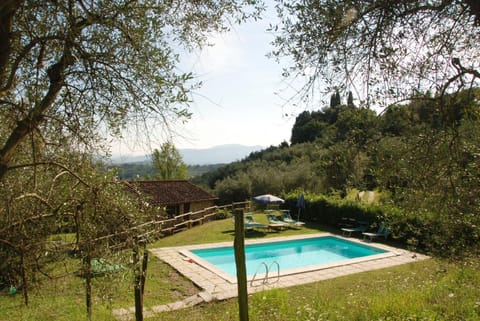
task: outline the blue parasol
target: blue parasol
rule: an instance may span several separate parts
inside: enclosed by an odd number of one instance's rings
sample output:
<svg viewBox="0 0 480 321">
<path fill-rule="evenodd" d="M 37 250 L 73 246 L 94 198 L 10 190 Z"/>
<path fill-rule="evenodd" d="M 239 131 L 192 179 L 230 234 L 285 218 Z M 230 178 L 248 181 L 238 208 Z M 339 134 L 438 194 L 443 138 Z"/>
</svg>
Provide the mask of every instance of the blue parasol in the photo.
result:
<svg viewBox="0 0 480 321">
<path fill-rule="evenodd" d="M 297 201 L 296 207 L 298 208 L 297 219 L 298 222 L 299 220 L 301 208 L 305 208 L 305 200 L 303 192 Z"/>
<path fill-rule="evenodd" d="M 301 194 L 301 195 L 297 201 L 296 207 L 299 208 L 303 208 L 305 207 L 305 203 L 304 194 Z"/>
</svg>

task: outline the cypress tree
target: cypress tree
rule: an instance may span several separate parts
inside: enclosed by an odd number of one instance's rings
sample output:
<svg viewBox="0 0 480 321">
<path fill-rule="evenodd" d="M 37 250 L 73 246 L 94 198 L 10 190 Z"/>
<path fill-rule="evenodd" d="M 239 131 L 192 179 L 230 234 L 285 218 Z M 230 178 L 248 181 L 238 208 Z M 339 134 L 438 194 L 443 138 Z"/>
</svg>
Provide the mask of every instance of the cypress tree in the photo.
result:
<svg viewBox="0 0 480 321">
<path fill-rule="evenodd" d="M 353 102 L 353 95 L 351 91 L 349 91 L 348 94 L 347 101 L 347 105 L 352 107 L 356 107 L 355 106 Z"/>
</svg>

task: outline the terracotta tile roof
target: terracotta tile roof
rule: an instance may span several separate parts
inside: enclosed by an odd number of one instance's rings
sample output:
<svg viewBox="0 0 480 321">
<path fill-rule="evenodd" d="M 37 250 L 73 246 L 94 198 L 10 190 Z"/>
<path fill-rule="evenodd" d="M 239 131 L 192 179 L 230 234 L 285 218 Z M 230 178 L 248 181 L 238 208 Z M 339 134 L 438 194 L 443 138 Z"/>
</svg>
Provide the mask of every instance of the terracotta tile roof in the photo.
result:
<svg viewBox="0 0 480 321">
<path fill-rule="evenodd" d="M 214 195 L 193 184 L 187 180 L 159 180 L 153 181 L 133 181 L 127 182 L 127 186 L 131 191 L 144 196 L 151 205 L 170 205 L 195 202 L 210 200 L 216 200 L 219 198 Z"/>
</svg>

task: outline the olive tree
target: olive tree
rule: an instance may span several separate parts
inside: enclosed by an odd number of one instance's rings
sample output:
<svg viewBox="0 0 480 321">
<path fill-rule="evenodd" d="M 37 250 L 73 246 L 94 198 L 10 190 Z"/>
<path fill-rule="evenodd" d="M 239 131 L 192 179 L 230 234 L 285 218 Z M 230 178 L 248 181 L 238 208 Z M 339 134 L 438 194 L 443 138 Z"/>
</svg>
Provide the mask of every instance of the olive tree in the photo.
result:
<svg viewBox="0 0 480 321">
<path fill-rule="evenodd" d="M 4 122 L 0 140 L 0 179 L 4 178 L 10 166 L 15 163 L 15 155 L 20 144 L 25 143 L 29 135 L 37 135 L 47 144 L 57 144 L 63 142 L 51 141 L 48 133 L 55 132 L 71 138 L 71 143 L 84 150 L 92 147 L 99 130 L 108 130 L 115 135 L 129 120 L 137 120 L 140 124 L 152 118 L 159 119 L 164 127 L 168 127 L 171 121 L 189 116 L 188 107 L 191 74 L 179 73 L 176 69 L 178 54 L 174 51 L 181 45 L 191 48 L 205 43 L 208 32 L 225 31 L 230 23 L 239 22 L 259 14 L 261 7 L 258 1 L 234 0 L 216 2 L 191 0 L 181 1 L 162 1 L 100 0 L 96 1 L 74 0 L 57 1 L 7 0 L 0 3 L 0 116 Z"/>
<path fill-rule="evenodd" d="M 352 90 L 362 101 L 363 106 L 385 106 L 393 101 L 408 99 L 415 93 L 430 91 L 435 97 L 480 85 L 480 62 L 478 58 L 480 51 L 480 5 L 474 0 L 395 1 L 385 0 L 306 0 L 302 1 L 284 0 L 276 4 L 281 21 L 280 25 L 271 27 L 277 33 L 273 55 L 280 59 L 286 55 L 294 61 L 285 71 L 286 76 L 303 76 L 307 79 L 304 88 L 303 97 L 322 90 L 326 93 L 339 89 Z"/>
<path fill-rule="evenodd" d="M 453 252 L 458 253 L 478 243 L 478 202 L 471 196 L 476 194 L 479 176 L 476 144 L 478 127 L 478 89 L 480 82 L 480 2 L 473 0 L 410 0 L 402 1 L 380 0 L 307 0 L 299 1 L 283 0 L 276 5 L 282 24 L 271 28 L 277 32 L 273 54 L 279 59 L 287 55 L 294 63 L 284 72 L 288 76 L 305 76 L 306 81 L 302 94 L 303 99 L 322 91 L 330 93 L 337 89 L 344 91 L 350 90 L 361 99 L 359 107 L 388 107 L 396 110 L 385 113 L 392 119 L 401 115 L 401 126 L 397 122 L 388 124 L 388 133 L 399 137 L 373 137 L 365 141 L 369 158 L 374 166 L 364 173 L 382 187 L 392 191 L 395 204 L 418 213 L 427 212 L 425 219 L 445 228 L 445 233 L 438 228 L 431 238 L 430 244 L 440 244 L 436 239 L 440 234 L 443 243 L 441 249 L 451 246 Z M 342 164 L 354 158 L 346 151 L 342 150 L 335 154 L 334 165 Z M 430 227 L 425 223 L 424 233 L 428 236 Z M 337 173 L 337 166 L 329 166 Z M 342 181 L 352 178 L 347 176 Z"/>
<path fill-rule="evenodd" d="M 189 91 L 196 86 L 193 74 L 180 72 L 177 68 L 179 50 L 183 47 L 190 49 L 206 44 L 209 33 L 226 31 L 232 24 L 258 17 L 263 8 L 261 2 L 253 0 L 229 0 L 216 2 L 199 0 L 173 1 L 149 0 L 140 1 L 124 0 L 66 0 L 60 1 L 38 0 L 0 0 L 0 258 L 2 259 L 0 285 L 14 280 L 26 287 L 34 269 L 43 268 L 40 259 L 48 248 L 48 236 L 61 230 L 60 226 L 72 219 L 77 241 L 77 249 L 84 257 L 102 256 L 96 239 L 112 234 L 121 241 L 125 236 L 132 237 L 124 229 L 144 220 L 142 210 L 124 194 L 124 188 L 109 174 L 101 173 L 93 164 L 109 149 L 105 144 L 105 134 L 118 135 L 129 124 L 142 126 L 156 120 L 157 128 L 170 130 L 177 120 L 189 119 Z"/>
<path fill-rule="evenodd" d="M 111 246 L 117 246 L 124 243 L 128 246 L 137 231 L 130 230 L 131 226 L 144 222 L 148 217 L 145 210 L 127 194 L 123 183 L 115 180 L 113 173 L 102 173 L 92 166 L 92 161 L 80 154 L 71 153 L 69 167 L 64 163 L 46 162 L 24 166 L 16 180 L 3 180 L 0 184 L 0 200 L 3 206 L 0 221 L 0 268 L 1 275 L 0 286 L 12 285 L 22 290 L 27 305 L 29 301 L 29 290 L 35 281 L 37 272 L 50 275 L 48 263 L 62 260 L 69 251 L 73 251 L 77 257 L 109 257 Z M 74 237 L 73 242 L 57 241 L 62 239 L 58 233 L 70 232 Z M 37 181 L 32 187 L 32 180 Z"/>
</svg>

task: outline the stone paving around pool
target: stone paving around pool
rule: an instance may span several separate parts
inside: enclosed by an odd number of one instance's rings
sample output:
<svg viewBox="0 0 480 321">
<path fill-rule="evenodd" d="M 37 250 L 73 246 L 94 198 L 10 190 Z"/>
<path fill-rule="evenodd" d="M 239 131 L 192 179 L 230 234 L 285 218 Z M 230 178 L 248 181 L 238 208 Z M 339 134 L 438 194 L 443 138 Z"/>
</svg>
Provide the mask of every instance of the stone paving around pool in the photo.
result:
<svg viewBox="0 0 480 321">
<path fill-rule="evenodd" d="M 184 246 L 182 247 L 174 247 L 151 249 L 150 251 L 160 259 L 170 265 L 180 273 L 189 279 L 201 289 L 200 293 L 181 301 L 144 310 L 144 317 L 148 318 L 156 313 L 184 308 L 203 302 L 208 302 L 214 300 L 223 300 L 237 297 L 237 284 L 229 281 L 185 256 L 184 251 L 192 248 L 192 246 Z M 393 255 L 358 261 L 349 261 L 343 264 L 328 265 L 317 270 L 286 275 L 278 277 L 274 275 L 267 280 L 248 280 L 248 294 L 270 289 L 287 287 L 320 281 L 350 274 L 380 269 L 423 260 L 430 257 L 401 249 L 394 248 L 380 243 L 368 242 L 367 244 L 387 250 Z M 264 240 L 245 241 L 246 244 L 287 240 L 309 237 L 332 235 L 328 233 L 321 233 L 290 237 L 271 238 Z M 122 320 L 134 320 L 134 308 L 118 309 L 113 311 L 116 318 Z M 218 243 L 218 246 L 232 246 L 233 242 L 223 243 Z M 344 238 L 350 240 L 359 241 L 352 238 Z M 333 235 L 340 238 L 344 237 Z"/>
</svg>

